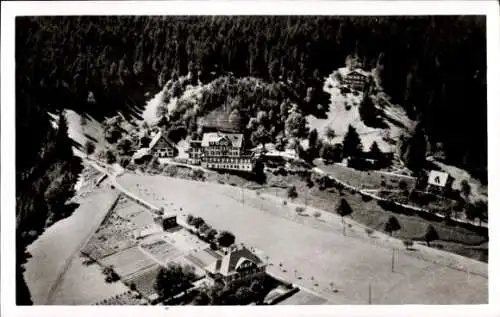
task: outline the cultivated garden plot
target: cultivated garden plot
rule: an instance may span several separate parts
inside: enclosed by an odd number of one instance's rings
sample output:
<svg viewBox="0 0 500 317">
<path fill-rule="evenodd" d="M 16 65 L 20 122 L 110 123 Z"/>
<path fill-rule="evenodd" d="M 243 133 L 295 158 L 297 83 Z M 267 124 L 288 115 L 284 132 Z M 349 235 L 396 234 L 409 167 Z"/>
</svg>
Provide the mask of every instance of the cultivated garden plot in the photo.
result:
<svg viewBox="0 0 500 317">
<path fill-rule="evenodd" d="M 175 179 L 157 176 L 122 175 L 118 181 L 131 191 L 140 183 L 160 201 L 164 188 L 168 188 L 169 201 L 173 202 L 175 207 L 193 215 L 202 217 L 216 228 L 223 230 L 231 230 L 236 236 L 236 242 L 240 241 L 263 250 L 269 256 L 270 270 L 278 272 L 292 282 L 305 286 L 328 298 L 331 303 L 348 304 L 360 304 L 367 303 L 367 290 L 369 282 L 376 291 L 371 302 L 379 304 L 425 304 L 486 303 L 488 297 L 487 278 L 479 275 L 466 273 L 469 267 L 486 267 L 486 263 L 482 263 L 465 258 L 456 257 L 463 265 L 465 272 L 449 268 L 439 263 L 440 258 L 434 255 L 438 250 L 427 251 L 426 247 L 418 250 L 428 258 L 435 258 L 434 262 L 422 259 L 418 259 L 403 252 L 396 252 L 394 273 L 391 269 L 392 248 L 403 248 L 401 242 L 389 238 L 386 243 L 372 243 L 370 238 L 343 236 L 340 218 L 337 219 L 337 225 L 328 231 L 318 229 L 306 222 L 301 223 L 288 218 L 276 215 L 279 211 L 278 206 L 274 213 L 259 208 L 261 197 L 246 193 L 243 201 L 240 188 Z M 339 292 L 332 292 L 330 284 L 334 283 Z M 439 276 L 439 285 L 433 281 Z M 197 199 L 192 199 L 195 192 Z M 227 195 L 234 195 L 233 199 Z"/>
<path fill-rule="evenodd" d="M 144 242 L 139 245 L 140 249 L 145 252 L 155 259 L 158 263 L 166 263 L 169 261 L 174 259 L 183 253 L 183 252 L 174 246 L 163 239 L 159 238 L 152 241 Z"/>
<path fill-rule="evenodd" d="M 105 266 L 113 266 L 116 273 L 122 277 L 125 277 L 138 271 L 144 269 L 153 265 L 156 263 L 151 257 L 147 255 L 143 252 L 137 247 L 132 247 L 119 252 L 100 260 L 101 264 Z"/>
<path fill-rule="evenodd" d="M 136 272 L 123 279 L 124 283 L 130 286 L 134 285 L 137 290 L 145 297 L 148 298 L 156 293 L 154 286 L 159 271 L 161 266 L 158 264 L 156 264 L 144 269 Z"/>
</svg>

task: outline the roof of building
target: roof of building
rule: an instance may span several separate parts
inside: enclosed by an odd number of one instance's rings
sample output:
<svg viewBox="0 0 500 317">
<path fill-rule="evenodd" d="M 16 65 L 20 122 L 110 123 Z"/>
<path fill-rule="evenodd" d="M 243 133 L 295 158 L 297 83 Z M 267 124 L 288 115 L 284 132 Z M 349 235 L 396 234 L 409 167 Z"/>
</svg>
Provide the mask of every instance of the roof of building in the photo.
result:
<svg viewBox="0 0 500 317">
<path fill-rule="evenodd" d="M 163 138 L 171 147 L 175 148 L 177 146 L 163 134 L 163 131 L 159 131 L 152 139 L 150 143 L 149 144 L 149 149 L 152 149 L 159 141 L 159 140 Z"/>
<path fill-rule="evenodd" d="M 338 68 L 339 73 L 344 77 L 351 74 L 356 73 L 366 76 L 369 76 L 370 74 L 370 73 L 360 68 L 352 69 L 346 68 L 348 67 Z"/>
<path fill-rule="evenodd" d="M 223 256 L 222 259 L 218 259 L 207 266 L 206 268 L 209 272 L 214 273 L 219 273 L 226 276 L 236 271 L 241 264 L 247 261 L 253 262 L 254 264 L 258 266 L 264 263 L 260 258 L 245 247 L 242 246 L 229 251 L 229 253 Z"/>
<path fill-rule="evenodd" d="M 215 132 L 211 132 L 209 133 L 204 133 L 203 136 L 202 142 L 202 146 L 205 147 L 209 146 L 210 141 L 211 142 L 219 142 L 221 139 L 226 138 L 230 141 L 233 147 L 241 147 L 243 142 L 243 134 L 239 133 L 231 133 Z"/>
<path fill-rule="evenodd" d="M 149 154 L 149 148 L 141 148 L 135 152 L 132 157 L 132 159 L 140 159 Z"/>
<path fill-rule="evenodd" d="M 448 173 L 433 170 L 429 173 L 428 182 L 428 183 L 434 185 L 438 186 L 443 187 L 446 185 L 449 175 Z"/>
</svg>

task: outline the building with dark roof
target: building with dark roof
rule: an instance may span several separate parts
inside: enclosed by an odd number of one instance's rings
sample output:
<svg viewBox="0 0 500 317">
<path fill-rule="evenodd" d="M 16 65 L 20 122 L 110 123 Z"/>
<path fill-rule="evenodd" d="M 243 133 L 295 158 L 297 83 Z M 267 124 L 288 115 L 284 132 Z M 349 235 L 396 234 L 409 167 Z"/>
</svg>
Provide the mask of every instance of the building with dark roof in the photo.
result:
<svg viewBox="0 0 500 317">
<path fill-rule="evenodd" d="M 206 266 L 205 269 L 207 277 L 214 282 L 219 282 L 225 285 L 244 283 L 253 279 L 265 277 L 267 264 L 255 254 L 244 246 L 239 246 L 231 249 L 221 258 L 217 259 Z"/>
<path fill-rule="evenodd" d="M 173 157 L 177 155 L 178 151 L 176 145 L 171 141 L 164 135 L 163 131 L 160 131 L 154 136 L 149 145 L 149 153 L 152 155 L 163 158 L 166 157 Z"/>
</svg>

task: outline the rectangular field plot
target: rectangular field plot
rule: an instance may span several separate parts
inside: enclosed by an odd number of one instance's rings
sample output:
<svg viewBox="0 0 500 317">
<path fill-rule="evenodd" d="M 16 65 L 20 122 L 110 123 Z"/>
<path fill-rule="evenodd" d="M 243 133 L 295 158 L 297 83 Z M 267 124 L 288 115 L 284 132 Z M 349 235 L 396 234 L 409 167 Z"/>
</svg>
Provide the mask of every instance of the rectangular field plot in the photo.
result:
<svg viewBox="0 0 500 317">
<path fill-rule="evenodd" d="M 122 219 L 131 225 L 138 227 L 143 227 L 151 224 L 154 220 L 152 214 L 145 208 L 130 200 L 126 200 L 126 201 L 118 205 L 115 210 L 116 214 Z"/>
<path fill-rule="evenodd" d="M 177 248 L 173 245 L 162 239 L 157 239 L 155 240 L 149 241 L 140 245 L 141 249 L 148 253 L 160 262 L 165 263 L 179 256 L 184 252 Z"/>
<path fill-rule="evenodd" d="M 288 298 L 278 303 L 278 305 L 322 305 L 327 304 L 327 299 L 324 298 L 314 294 L 307 292 L 303 290 L 300 290 L 300 291 Z"/>
<path fill-rule="evenodd" d="M 150 267 L 137 272 L 133 274 L 128 276 L 124 281 L 125 283 L 130 284 L 134 283 L 136 287 L 139 292 L 145 297 L 149 298 L 156 294 L 154 287 L 157 275 L 160 270 L 160 265 L 154 265 Z"/>
<path fill-rule="evenodd" d="M 155 264 L 156 262 L 145 254 L 137 247 L 133 247 L 128 249 L 124 250 L 107 257 L 101 260 L 102 264 L 107 265 L 113 265 L 116 271 L 121 277 L 125 277 L 140 270 L 144 269 L 151 266 Z"/>
</svg>

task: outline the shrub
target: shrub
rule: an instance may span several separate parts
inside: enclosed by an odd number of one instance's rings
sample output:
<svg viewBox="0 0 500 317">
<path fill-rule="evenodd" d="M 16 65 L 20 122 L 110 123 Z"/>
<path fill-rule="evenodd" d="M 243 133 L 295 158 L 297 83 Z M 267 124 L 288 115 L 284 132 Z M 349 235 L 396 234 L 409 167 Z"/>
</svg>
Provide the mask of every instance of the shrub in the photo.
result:
<svg viewBox="0 0 500 317">
<path fill-rule="evenodd" d="M 369 237 L 372 233 L 373 235 L 374 230 L 370 228 L 365 228 L 365 234 L 366 232 Z"/>
<path fill-rule="evenodd" d="M 127 167 L 130 163 L 130 158 L 126 157 L 121 157 L 119 162 L 120 166 L 125 167 L 123 168 L 127 168 Z"/>
<path fill-rule="evenodd" d="M 382 180 L 380 184 L 380 186 L 385 187 L 386 185 L 386 184 L 385 180 Z"/>
<path fill-rule="evenodd" d="M 283 200 L 283 205 L 287 206 L 285 205 L 287 205 L 287 201 L 285 200 Z"/>
<path fill-rule="evenodd" d="M 373 198 L 371 196 L 367 195 L 365 195 L 361 194 L 362 198 L 363 201 L 366 202 L 371 201 Z"/>
<path fill-rule="evenodd" d="M 413 240 L 403 240 L 403 243 L 406 249 L 408 249 L 413 246 Z"/>
<path fill-rule="evenodd" d="M 189 225 L 193 225 L 193 219 L 194 219 L 193 215 L 189 214 L 188 213 L 186 220 Z"/>
<path fill-rule="evenodd" d="M 401 190 L 406 190 L 408 187 L 408 185 L 406 181 L 404 180 L 400 180 L 398 185 Z"/>
<path fill-rule="evenodd" d="M 194 169 L 192 173 L 192 177 L 196 180 L 203 180 L 205 179 L 205 175 L 203 171 L 198 169 Z"/>
<path fill-rule="evenodd" d="M 321 216 L 321 213 L 319 211 L 315 211 L 313 214 L 313 216 L 317 218 Z"/>
<path fill-rule="evenodd" d="M 228 247 L 234 243 L 235 241 L 235 235 L 228 231 L 222 231 L 217 238 L 218 244 L 224 247 Z"/>
<path fill-rule="evenodd" d="M 197 229 L 201 227 L 201 226 L 206 223 L 205 222 L 203 218 L 199 217 L 195 217 L 192 221 L 192 225 L 196 227 Z"/>
<path fill-rule="evenodd" d="M 392 216 L 391 216 L 386 223 L 384 229 L 385 232 L 389 232 L 392 237 L 393 232 L 401 229 L 401 227 L 396 217 Z"/>
<path fill-rule="evenodd" d="M 296 198 L 297 196 L 298 198 L 298 194 L 295 186 L 292 185 L 292 186 L 288 188 L 287 192 L 287 196 L 292 199 Z"/>
<path fill-rule="evenodd" d="M 301 213 L 305 211 L 305 208 L 300 206 L 297 206 L 295 210 L 296 210 L 296 212 L 300 214 Z"/>
<path fill-rule="evenodd" d="M 430 242 L 435 241 L 433 240 L 438 240 L 439 238 L 438 234 L 434 227 L 431 225 L 430 224 L 427 228 L 425 235 L 425 240 L 428 246 L 430 246 Z"/>
</svg>

